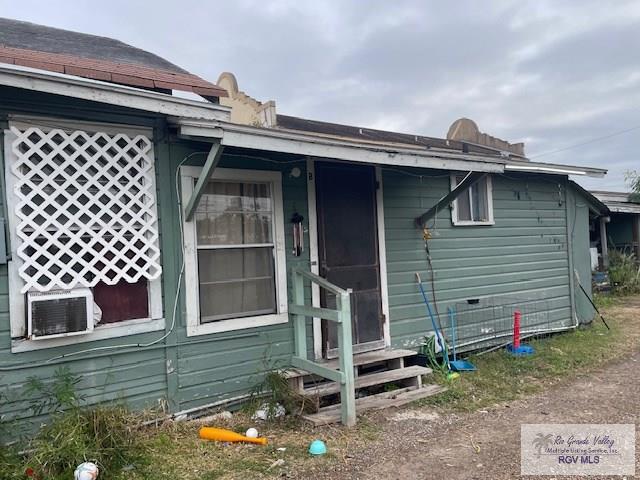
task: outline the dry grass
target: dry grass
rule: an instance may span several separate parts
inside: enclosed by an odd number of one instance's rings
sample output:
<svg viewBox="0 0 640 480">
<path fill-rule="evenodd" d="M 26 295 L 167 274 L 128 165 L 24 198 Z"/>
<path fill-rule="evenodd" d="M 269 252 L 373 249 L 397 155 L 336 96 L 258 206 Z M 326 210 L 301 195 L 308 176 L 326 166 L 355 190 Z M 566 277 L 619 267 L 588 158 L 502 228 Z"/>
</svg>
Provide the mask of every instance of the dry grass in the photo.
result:
<svg viewBox="0 0 640 480">
<path fill-rule="evenodd" d="M 350 462 L 350 456 L 366 448 L 368 444 L 384 442 L 385 421 L 382 415 L 361 416 L 356 427 L 348 430 L 340 426 L 314 427 L 293 421 L 256 424 L 242 414 L 235 414 L 231 420 L 216 422 L 216 426 L 242 432 L 254 425 L 271 441 L 268 446 L 222 443 L 203 441 L 198 438 L 199 422 L 170 423 L 143 431 L 143 442 L 147 449 L 146 461 L 116 478 L 120 480 L 161 479 L 227 480 L 232 479 L 299 478 L 297 472 L 304 471 L 305 478 L 313 478 L 314 474 L 328 470 L 337 464 Z M 459 382 L 451 385 L 449 392 L 426 400 L 412 407 L 418 409 L 448 411 L 470 411 L 535 393 L 561 381 L 568 381 L 580 375 L 588 374 L 637 350 L 640 343 L 640 297 L 629 297 L 606 308 L 603 313 L 613 329 L 608 333 L 598 318 L 591 326 L 572 333 L 558 335 L 534 342 L 538 355 L 529 359 L 515 359 L 498 351 L 473 359 L 480 369 L 475 374 L 464 374 Z M 307 452 L 308 444 L 317 437 L 327 442 L 329 453 L 322 457 L 312 457 Z M 283 464 L 271 467 L 279 459 L 285 460 Z"/>
<path fill-rule="evenodd" d="M 329 426 L 318 428 L 290 420 L 283 422 L 254 422 L 241 412 L 229 420 L 215 421 L 215 426 L 243 433 L 251 426 L 256 426 L 262 435 L 270 439 L 267 446 L 247 444 L 203 441 L 198 438 L 198 431 L 202 424 L 198 420 L 187 422 L 169 422 L 157 428 L 149 428 L 142 433 L 147 450 L 147 461 L 115 478 L 132 480 L 143 479 L 200 479 L 204 480 L 248 478 L 252 479 L 275 478 L 294 472 L 299 468 L 324 470 L 333 463 L 345 461 L 347 452 L 361 443 L 377 440 L 381 429 L 363 418 L 354 429 L 347 430 L 339 426 Z M 314 457 L 308 454 L 307 449 L 312 440 L 318 438 L 326 441 L 329 452 L 326 456 Z M 285 462 L 276 464 L 281 459 Z"/>
</svg>

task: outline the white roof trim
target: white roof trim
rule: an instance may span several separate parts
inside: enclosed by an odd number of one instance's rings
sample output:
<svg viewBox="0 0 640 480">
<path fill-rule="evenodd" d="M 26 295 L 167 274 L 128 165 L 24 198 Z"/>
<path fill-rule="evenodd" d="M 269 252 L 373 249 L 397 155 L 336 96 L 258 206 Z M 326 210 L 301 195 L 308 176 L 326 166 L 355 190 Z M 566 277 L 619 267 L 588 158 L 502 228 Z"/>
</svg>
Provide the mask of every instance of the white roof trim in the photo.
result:
<svg viewBox="0 0 640 480">
<path fill-rule="evenodd" d="M 523 172 L 531 172 L 548 173 L 558 175 L 585 175 L 589 177 L 602 178 L 608 171 L 602 168 L 587 167 L 583 167 L 576 165 L 566 165 L 551 163 L 545 163 L 525 161 L 517 162 L 511 161 L 505 165 L 505 170 L 513 170 Z"/>
<path fill-rule="evenodd" d="M 517 165 L 509 163 L 505 165 L 505 170 L 510 171 L 519 171 L 537 173 L 535 172 L 564 175 L 576 175 L 593 177 L 598 178 L 602 178 L 607 172 L 607 170 L 603 169 L 565 165 L 545 164 L 529 162 L 525 162 Z"/>
<path fill-rule="evenodd" d="M 0 64 L 0 85 L 13 87 L 93 101 L 173 116 L 184 117 L 205 120 L 229 120 L 231 108 L 207 102 L 201 102 L 160 93 L 106 82 L 25 67 L 7 64 Z"/>
<path fill-rule="evenodd" d="M 259 128 L 222 122 L 197 122 L 187 119 L 174 119 L 180 129 L 180 134 L 187 137 L 210 138 L 221 139 L 221 145 L 335 159 L 365 163 L 436 169 L 503 173 L 505 160 L 452 152 L 435 151 L 421 147 L 414 148 L 392 144 L 361 142 L 357 140 L 329 138 L 292 130 Z"/>
<path fill-rule="evenodd" d="M 536 166 L 510 165 L 506 165 L 505 168 L 507 170 L 515 170 L 531 172 L 541 172 L 562 174 L 579 175 L 588 175 L 585 171 L 568 169 L 554 168 L 552 167 Z"/>
</svg>

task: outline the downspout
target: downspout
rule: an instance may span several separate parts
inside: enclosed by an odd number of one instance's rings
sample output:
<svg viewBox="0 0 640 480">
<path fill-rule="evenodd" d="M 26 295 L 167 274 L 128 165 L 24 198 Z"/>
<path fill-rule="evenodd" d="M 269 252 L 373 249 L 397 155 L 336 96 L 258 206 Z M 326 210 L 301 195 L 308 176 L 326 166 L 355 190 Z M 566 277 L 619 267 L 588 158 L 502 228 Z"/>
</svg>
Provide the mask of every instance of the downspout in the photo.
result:
<svg viewBox="0 0 640 480">
<path fill-rule="evenodd" d="M 565 196 L 564 194 L 565 201 L 566 229 L 568 261 L 568 269 L 570 293 L 571 314 L 574 322 L 571 328 L 577 328 L 579 324 L 576 307 L 575 290 L 575 280 L 576 272 L 574 271 L 573 254 L 573 248 L 572 229 L 570 224 L 571 218 L 569 214 L 569 184 L 567 180 L 565 183 Z M 578 208 L 574 201 L 573 205 L 574 211 Z M 575 200 L 575 197 L 571 197 Z M 575 216 L 577 217 L 577 212 Z"/>
</svg>

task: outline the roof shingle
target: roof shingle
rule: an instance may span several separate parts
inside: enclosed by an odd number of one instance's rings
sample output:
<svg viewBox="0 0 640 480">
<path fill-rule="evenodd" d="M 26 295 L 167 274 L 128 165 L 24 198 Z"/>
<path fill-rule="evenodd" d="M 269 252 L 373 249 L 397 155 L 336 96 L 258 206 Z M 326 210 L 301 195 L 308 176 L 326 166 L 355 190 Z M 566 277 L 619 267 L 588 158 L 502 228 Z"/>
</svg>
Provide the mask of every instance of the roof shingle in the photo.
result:
<svg viewBox="0 0 640 480">
<path fill-rule="evenodd" d="M 0 17 L 0 62 L 117 83 L 138 87 L 190 91 L 203 96 L 221 97 L 227 95 L 226 91 L 216 85 L 188 72 L 156 55 L 134 47 L 114 39 L 65 30 Z"/>
</svg>

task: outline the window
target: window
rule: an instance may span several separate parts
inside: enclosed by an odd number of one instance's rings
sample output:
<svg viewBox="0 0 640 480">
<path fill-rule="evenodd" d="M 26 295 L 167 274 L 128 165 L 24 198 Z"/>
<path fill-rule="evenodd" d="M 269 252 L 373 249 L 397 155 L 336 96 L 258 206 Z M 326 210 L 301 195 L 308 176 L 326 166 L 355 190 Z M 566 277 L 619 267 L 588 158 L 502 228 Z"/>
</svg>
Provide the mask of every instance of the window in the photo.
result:
<svg viewBox="0 0 640 480">
<path fill-rule="evenodd" d="M 161 320 L 162 314 L 160 249 L 156 201 L 154 159 L 151 131 L 116 125 L 79 123 L 55 119 L 13 117 L 5 134 L 7 194 L 12 255 L 9 267 L 11 324 L 12 337 L 18 338 L 26 336 L 25 295 L 35 292 L 61 292 L 83 287 L 90 288 L 96 312 L 96 332 L 69 338 L 43 339 L 38 341 L 38 348 L 162 329 L 163 325 L 151 320 Z M 109 329 L 109 333 L 96 333 L 101 326 Z"/>
<path fill-rule="evenodd" d="M 192 220 L 184 223 L 186 256 L 187 326 L 188 336 L 287 322 L 287 309 L 281 181 L 280 172 L 222 169 L 218 168 L 205 188 Z M 183 167 L 181 171 L 183 204 L 188 203 L 201 169 L 193 167 Z"/>
<path fill-rule="evenodd" d="M 461 193 L 452 203 L 452 221 L 454 225 L 494 225 L 492 198 L 492 185 L 490 176 L 486 177 Z M 451 176 L 451 188 L 453 189 L 457 185 L 465 178 L 465 174 L 456 174 Z"/>
</svg>

